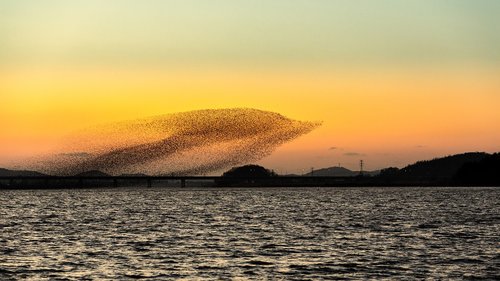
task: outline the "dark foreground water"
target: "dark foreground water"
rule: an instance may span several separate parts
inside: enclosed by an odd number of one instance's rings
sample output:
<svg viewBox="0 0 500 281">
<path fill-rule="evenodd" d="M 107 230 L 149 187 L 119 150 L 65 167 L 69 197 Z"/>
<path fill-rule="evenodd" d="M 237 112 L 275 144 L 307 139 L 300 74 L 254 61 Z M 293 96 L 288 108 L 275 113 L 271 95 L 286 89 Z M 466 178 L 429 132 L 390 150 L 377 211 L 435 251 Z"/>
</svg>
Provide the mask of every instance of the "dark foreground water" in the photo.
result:
<svg viewBox="0 0 500 281">
<path fill-rule="evenodd" d="M 280 279 L 313 280 L 341 278 L 346 279 L 425 279 L 500 279 L 500 188 L 330 188 L 228 189 L 131 189 L 0 191 L 0 280 L 21 279 L 41 280 L 104 279 L 120 280 L 148 278 L 167 279 Z"/>
</svg>

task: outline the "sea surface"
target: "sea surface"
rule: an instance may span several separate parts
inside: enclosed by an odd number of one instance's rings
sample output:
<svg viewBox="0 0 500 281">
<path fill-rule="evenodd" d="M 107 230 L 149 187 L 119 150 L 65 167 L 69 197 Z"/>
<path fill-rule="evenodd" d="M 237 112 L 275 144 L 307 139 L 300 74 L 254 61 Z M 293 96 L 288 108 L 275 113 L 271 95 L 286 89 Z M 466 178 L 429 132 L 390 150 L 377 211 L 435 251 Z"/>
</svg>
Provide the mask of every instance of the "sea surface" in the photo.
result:
<svg viewBox="0 0 500 281">
<path fill-rule="evenodd" d="M 0 190 L 0 280 L 131 280 L 152 278 L 157 280 L 172 279 L 256 279 L 312 280 L 333 279 L 472 279 L 500 280 L 500 188 L 197 188 L 138 188 L 116 189 L 54 190 Z"/>
</svg>

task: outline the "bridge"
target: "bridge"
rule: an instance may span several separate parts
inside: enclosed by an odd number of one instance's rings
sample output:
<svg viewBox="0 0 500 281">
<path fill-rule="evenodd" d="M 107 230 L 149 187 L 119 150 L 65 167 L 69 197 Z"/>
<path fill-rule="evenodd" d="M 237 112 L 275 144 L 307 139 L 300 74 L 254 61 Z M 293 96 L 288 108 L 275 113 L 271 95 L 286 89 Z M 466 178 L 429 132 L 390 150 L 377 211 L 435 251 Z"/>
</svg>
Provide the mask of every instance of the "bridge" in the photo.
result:
<svg viewBox="0 0 500 281">
<path fill-rule="evenodd" d="M 258 186 L 262 187 L 285 186 L 354 186 L 374 184 L 372 177 L 335 177 L 313 176 L 285 176 L 248 178 L 211 176 L 134 176 L 124 175 L 126 176 L 6 176 L 0 177 L 0 188 L 65 188 L 97 186 L 115 187 L 137 185 L 144 185 L 148 187 L 153 187 L 154 183 L 179 182 L 179 186 L 183 188 L 186 187 L 186 181 L 211 183 L 215 186 Z"/>
<path fill-rule="evenodd" d="M 76 183 L 83 186 L 86 183 L 108 183 L 115 187 L 119 187 L 120 183 L 141 182 L 145 183 L 149 187 L 153 187 L 153 182 L 168 181 L 179 181 L 181 187 L 186 187 L 186 180 L 203 181 L 214 181 L 221 177 L 215 176 L 12 176 L 8 177 L 0 177 L 0 182 L 8 182 L 9 187 L 29 183 L 32 185 L 49 186 L 55 183 L 63 183 L 72 184 Z"/>
</svg>

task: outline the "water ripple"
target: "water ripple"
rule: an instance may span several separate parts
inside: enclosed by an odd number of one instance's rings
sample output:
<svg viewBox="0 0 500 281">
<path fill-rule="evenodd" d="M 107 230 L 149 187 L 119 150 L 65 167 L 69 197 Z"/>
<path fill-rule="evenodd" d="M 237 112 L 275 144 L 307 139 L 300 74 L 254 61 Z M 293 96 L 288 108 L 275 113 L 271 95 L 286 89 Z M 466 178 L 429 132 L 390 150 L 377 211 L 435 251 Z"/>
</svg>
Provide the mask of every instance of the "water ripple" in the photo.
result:
<svg viewBox="0 0 500 281">
<path fill-rule="evenodd" d="M 69 280 L 96 279 L 100 280 L 185 279 L 281 279 L 300 280 L 345 279 L 500 279 L 500 246 L 500 188 L 340 188 L 216 189 L 128 189 L 72 190 L 0 191 L 0 280 Z"/>
</svg>

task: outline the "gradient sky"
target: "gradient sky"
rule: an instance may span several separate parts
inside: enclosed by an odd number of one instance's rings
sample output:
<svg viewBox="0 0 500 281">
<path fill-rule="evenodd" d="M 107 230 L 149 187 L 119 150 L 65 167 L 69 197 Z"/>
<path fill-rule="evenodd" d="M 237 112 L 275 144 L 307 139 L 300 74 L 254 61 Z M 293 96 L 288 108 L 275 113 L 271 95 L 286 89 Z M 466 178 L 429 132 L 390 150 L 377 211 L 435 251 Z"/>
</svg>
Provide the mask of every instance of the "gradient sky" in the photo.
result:
<svg viewBox="0 0 500 281">
<path fill-rule="evenodd" d="M 22 158 L 50 151 L 60 138 L 71 131 L 96 124 L 189 110 L 209 108 L 249 107 L 278 112 L 299 120 L 324 121 L 321 128 L 282 147 L 260 163 L 281 172 L 296 172 L 339 164 L 355 170 L 360 159 L 365 161 L 367 169 L 406 165 L 418 160 L 468 151 L 500 151 L 500 8 L 500 1 L 494 0 L 390 0 L 337 1 L 333 0 L 222 0 L 142 1 L 120 0 L 2 0 L 0 4 L 0 166 L 8 166 Z"/>
</svg>

